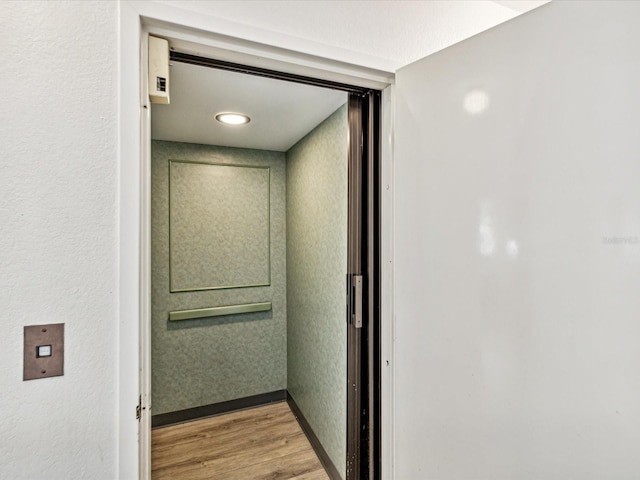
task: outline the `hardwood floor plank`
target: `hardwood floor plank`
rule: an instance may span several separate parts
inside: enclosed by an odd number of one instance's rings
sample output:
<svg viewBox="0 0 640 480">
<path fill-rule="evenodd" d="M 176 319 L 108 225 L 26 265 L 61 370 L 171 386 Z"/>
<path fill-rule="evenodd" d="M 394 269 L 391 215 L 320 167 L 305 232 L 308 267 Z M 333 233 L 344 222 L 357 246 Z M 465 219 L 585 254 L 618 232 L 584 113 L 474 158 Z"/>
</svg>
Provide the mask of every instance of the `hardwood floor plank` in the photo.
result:
<svg viewBox="0 0 640 480">
<path fill-rule="evenodd" d="M 291 424 L 288 411 L 279 410 L 274 412 L 266 412 L 262 415 L 253 408 L 251 411 L 235 412 L 234 413 L 156 430 L 153 431 L 153 442 L 159 452 L 168 448 L 173 449 L 178 445 L 210 440 L 228 441 L 251 432 L 261 432 L 267 427 L 274 429 L 285 429 L 290 428 L 292 433 L 297 432 L 295 426 Z"/>
<path fill-rule="evenodd" d="M 253 422 L 258 426 L 264 423 L 271 423 L 275 417 L 286 417 L 289 413 L 288 407 L 284 401 L 273 405 L 274 408 L 266 410 L 262 407 L 254 408 L 203 419 L 172 426 L 153 429 L 154 441 L 161 443 L 167 438 L 173 441 L 184 436 L 190 436 L 198 432 L 214 432 L 217 434 L 224 431 L 233 429 Z"/>
<path fill-rule="evenodd" d="M 159 475 L 165 472 L 170 474 L 167 478 L 208 478 L 213 473 L 219 471 L 229 472 L 253 463 L 261 463 L 291 454 L 304 452 L 306 439 L 301 434 L 291 439 L 276 439 L 269 442 L 262 442 L 258 445 L 247 444 L 245 448 L 220 451 L 215 451 L 205 454 L 198 453 L 190 458 L 182 457 L 179 462 L 155 470 Z"/>
<path fill-rule="evenodd" d="M 209 477 L 210 480 L 280 480 L 304 478 L 309 475 L 314 474 L 317 479 L 329 480 L 313 450 L 305 450 L 288 455 L 234 470 Z"/>
<path fill-rule="evenodd" d="M 185 480 L 251 480 L 282 480 L 286 479 L 309 480 L 328 480 L 328 477 L 285 401 L 278 403 L 154 430 L 152 434 L 152 480 L 176 479 Z"/>
<path fill-rule="evenodd" d="M 193 426 L 194 430 L 191 434 L 182 432 L 174 437 L 168 436 L 154 444 L 154 454 L 159 468 L 168 461 L 172 463 L 197 459 L 204 461 L 217 457 L 228 457 L 245 451 L 248 445 L 257 448 L 271 446 L 274 438 L 281 439 L 290 439 L 290 443 L 295 441 L 296 436 L 300 437 L 300 430 L 285 416 L 271 417 L 269 422 L 236 423 L 234 427 L 227 429 L 220 429 L 214 424 L 209 423 L 204 425 Z M 193 457 L 195 448 L 201 454 Z M 170 457 L 164 454 L 171 451 Z"/>
<path fill-rule="evenodd" d="M 330 480 L 328 475 L 325 470 L 321 467 L 320 469 L 315 471 L 303 474 L 292 478 L 292 480 Z"/>
</svg>

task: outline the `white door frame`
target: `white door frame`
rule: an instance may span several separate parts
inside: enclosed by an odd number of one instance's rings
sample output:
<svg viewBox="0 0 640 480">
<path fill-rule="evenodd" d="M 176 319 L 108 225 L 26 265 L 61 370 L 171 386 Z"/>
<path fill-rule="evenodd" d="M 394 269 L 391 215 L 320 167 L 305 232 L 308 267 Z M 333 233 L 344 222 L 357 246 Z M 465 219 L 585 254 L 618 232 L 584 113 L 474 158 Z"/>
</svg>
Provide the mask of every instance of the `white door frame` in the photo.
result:
<svg viewBox="0 0 640 480">
<path fill-rule="evenodd" d="M 148 103 L 146 46 L 149 33 L 171 39 L 172 43 L 181 49 L 224 60 L 291 73 L 383 90 L 382 109 L 381 283 L 382 295 L 381 341 L 382 439 L 382 479 L 392 479 L 393 455 L 393 235 L 392 88 L 394 73 L 357 66 L 371 59 L 347 51 L 308 42 L 272 32 L 151 2 L 121 0 L 119 4 L 120 23 L 119 42 L 119 244 L 118 417 L 118 479 L 150 479 L 150 184 L 150 107 Z M 135 410 L 140 398 L 142 409 L 141 422 L 136 421 Z"/>
</svg>

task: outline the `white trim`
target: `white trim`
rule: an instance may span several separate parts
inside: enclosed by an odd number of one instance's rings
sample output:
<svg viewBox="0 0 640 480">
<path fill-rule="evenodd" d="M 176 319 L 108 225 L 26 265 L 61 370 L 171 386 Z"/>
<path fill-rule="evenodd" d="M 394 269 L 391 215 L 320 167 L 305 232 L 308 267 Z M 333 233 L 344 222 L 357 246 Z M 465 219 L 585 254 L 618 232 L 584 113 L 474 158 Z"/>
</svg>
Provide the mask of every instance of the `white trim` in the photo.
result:
<svg viewBox="0 0 640 480">
<path fill-rule="evenodd" d="M 221 48 L 242 52 L 252 45 L 257 47 L 261 53 L 270 56 L 270 52 L 280 50 L 284 52 L 295 53 L 298 59 L 315 60 L 342 65 L 347 68 L 385 72 L 393 77 L 393 73 L 403 65 L 399 62 L 394 62 L 387 59 L 347 49 L 277 32 L 227 19 L 195 12 L 148 0 L 129 0 L 141 17 L 145 18 L 146 24 L 157 27 L 163 24 L 184 26 L 181 32 L 193 35 L 197 44 L 207 45 L 209 39 L 215 38 L 217 42 L 227 42 Z"/>
<path fill-rule="evenodd" d="M 394 464 L 394 438 L 393 423 L 394 401 L 394 371 L 395 367 L 394 354 L 394 310 L 393 299 L 394 265 L 393 261 L 394 243 L 393 215 L 394 211 L 393 124 L 394 86 L 390 86 L 382 91 L 381 138 L 381 284 L 381 425 L 381 449 L 382 463 L 381 480 L 389 480 L 393 478 Z"/>
<path fill-rule="evenodd" d="M 373 69 L 351 65 L 323 58 L 313 57 L 292 51 L 235 39 L 231 40 L 226 37 L 210 33 L 185 31 L 181 26 L 144 17 L 143 23 L 153 35 L 168 39 L 172 49 L 219 60 L 294 74 L 379 90 L 383 89 L 393 81 L 394 75 L 390 73 Z"/>
<path fill-rule="evenodd" d="M 135 10 L 123 1 L 119 6 L 119 127 L 118 143 L 119 155 L 118 161 L 119 177 L 118 207 L 119 225 L 119 280 L 118 303 L 119 318 L 118 329 L 118 405 L 117 470 L 119 479 L 126 480 L 138 478 L 138 424 L 135 415 L 139 392 L 139 350 L 140 286 L 139 282 L 140 248 L 140 160 L 141 133 L 140 128 L 140 73 L 139 68 L 140 20 Z"/>
<path fill-rule="evenodd" d="M 129 2 L 138 8 L 142 23 L 151 34 L 169 40 L 170 46 L 179 50 L 222 60 L 289 73 L 381 90 L 393 82 L 395 76 L 392 69 L 381 69 L 369 66 L 380 64 L 366 55 L 351 51 L 349 55 L 338 55 L 335 48 L 314 43 L 314 48 L 310 48 L 305 40 L 288 36 L 284 36 L 255 27 L 250 27 L 227 20 L 206 16 L 164 5 L 147 2 Z M 341 58 L 354 59 L 352 63 L 344 62 Z M 291 45 L 295 45 L 295 50 L 291 49 Z M 339 49 L 343 53 L 348 51 Z"/>
<path fill-rule="evenodd" d="M 151 132 L 151 105 L 149 101 L 148 66 L 148 34 L 143 28 L 140 40 L 140 89 L 141 93 L 140 104 L 142 105 L 140 121 L 140 231 L 140 319 L 139 323 L 140 347 L 140 396 L 142 408 L 139 429 L 139 479 L 151 479 L 151 423 L 152 407 L 151 384 L 151 235 L 151 159 L 150 154 Z"/>
<path fill-rule="evenodd" d="M 151 414 L 150 379 L 150 236 L 149 180 L 150 110 L 145 92 L 147 71 L 144 42 L 148 33 L 164 37 L 183 49 L 202 53 L 223 60 L 381 90 L 393 83 L 394 73 L 364 66 L 372 59 L 355 53 L 303 42 L 286 36 L 209 17 L 155 3 L 123 0 L 120 4 L 120 66 L 119 162 L 120 176 L 119 209 L 120 221 L 119 244 L 120 248 L 119 305 L 120 316 L 118 353 L 119 369 L 118 396 L 119 410 L 118 467 L 119 479 L 150 478 L 150 418 Z M 382 191 L 382 284 L 383 292 L 382 329 L 382 386 L 383 478 L 389 479 L 393 477 L 391 461 L 393 446 L 392 426 L 393 362 L 386 368 L 386 360 L 393 358 L 392 345 L 393 217 L 391 118 L 391 89 L 383 93 L 383 141 L 382 158 L 383 182 L 390 185 L 390 191 Z M 135 419 L 134 410 L 141 392 L 143 415 L 140 424 Z M 288 49 L 291 45 L 295 45 L 296 51 Z"/>
</svg>

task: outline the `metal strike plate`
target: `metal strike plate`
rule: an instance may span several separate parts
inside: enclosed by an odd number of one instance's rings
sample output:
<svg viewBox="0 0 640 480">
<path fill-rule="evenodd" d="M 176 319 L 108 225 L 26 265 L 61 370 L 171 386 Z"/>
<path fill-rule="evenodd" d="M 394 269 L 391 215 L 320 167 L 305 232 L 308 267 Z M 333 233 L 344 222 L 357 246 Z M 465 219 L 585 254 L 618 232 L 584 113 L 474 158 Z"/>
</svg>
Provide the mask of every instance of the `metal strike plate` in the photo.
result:
<svg viewBox="0 0 640 480">
<path fill-rule="evenodd" d="M 59 324 L 24 326 L 24 350 L 23 373 L 23 380 L 29 380 L 57 376 L 62 376 L 64 373 L 64 323 Z"/>
<path fill-rule="evenodd" d="M 354 300 L 353 319 L 352 324 L 357 328 L 362 328 L 362 309 L 363 311 L 362 281 L 363 279 L 361 275 L 353 275 Z"/>
</svg>

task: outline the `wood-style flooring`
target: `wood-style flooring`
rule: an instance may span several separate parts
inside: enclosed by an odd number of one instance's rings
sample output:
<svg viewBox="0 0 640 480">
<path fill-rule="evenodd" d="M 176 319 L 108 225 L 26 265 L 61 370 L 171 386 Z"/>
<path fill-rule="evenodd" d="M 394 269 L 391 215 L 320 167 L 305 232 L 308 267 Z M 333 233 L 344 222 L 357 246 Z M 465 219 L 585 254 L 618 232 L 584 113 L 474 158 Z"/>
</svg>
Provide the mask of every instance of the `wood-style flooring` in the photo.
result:
<svg viewBox="0 0 640 480">
<path fill-rule="evenodd" d="M 152 480 L 194 480 L 282 480 L 286 479 L 305 480 L 330 480 L 286 402 L 273 404 L 167 427 L 152 430 Z"/>
</svg>

